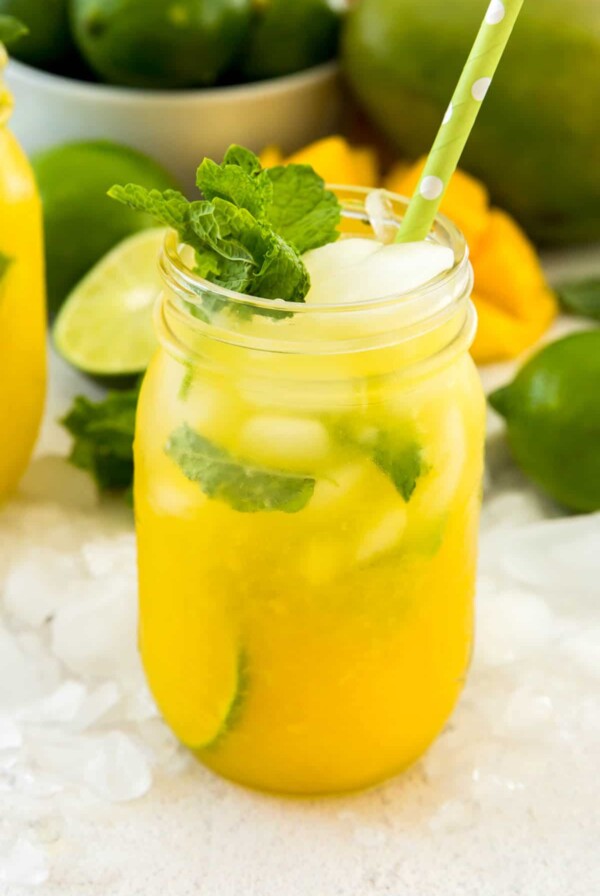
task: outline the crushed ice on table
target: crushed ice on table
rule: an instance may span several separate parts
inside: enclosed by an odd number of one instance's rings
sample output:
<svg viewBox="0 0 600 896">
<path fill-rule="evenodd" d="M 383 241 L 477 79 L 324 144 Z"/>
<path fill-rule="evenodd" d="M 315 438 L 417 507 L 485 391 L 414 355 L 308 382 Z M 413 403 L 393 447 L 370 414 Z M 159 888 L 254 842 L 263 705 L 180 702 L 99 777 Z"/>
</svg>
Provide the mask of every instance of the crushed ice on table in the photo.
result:
<svg viewBox="0 0 600 896">
<path fill-rule="evenodd" d="M 120 508 L 98 508 L 98 499 L 90 491 L 88 480 L 56 457 L 42 457 L 33 462 L 19 495 L 0 509 L 0 804 L 0 891 L 6 885 L 36 886 L 44 884 L 51 872 L 51 850 L 60 842 L 71 800 L 125 802 L 143 797 L 157 776 L 178 774 L 189 759 L 160 718 L 145 681 L 137 649 L 137 614 L 135 542 L 131 517 Z M 64 492 L 65 502 L 57 503 Z"/>
<path fill-rule="evenodd" d="M 29 475 L 25 492 L 0 511 L 0 825 L 0 884 L 42 886 L 52 872 L 52 854 L 66 835 L 68 808 L 74 800 L 124 802 L 142 797 L 160 775 L 180 775 L 192 761 L 161 720 L 144 679 L 136 647 L 136 593 L 135 548 L 132 521 L 97 509 L 88 497 L 76 501 L 77 488 L 67 485 L 68 471 L 48 465 L 71 496 L 65 505 L 58 504 L 56 489 L 44 495 L 41 459 Z M 548 811 L 564 813 L 564 772 L 568 769 L 569 798 L 592 817 L 597 808 L 594 787 L 600 743 L 600 572 L 597 555 L 600 515 L 554 519 L 560 512 L 512 474 L 495 468 L 492 454 L 483 509 L 475 657 L 465 692 L 451 722 L 411 775 L 404 777 L 401 788 L 426 787 L 426 824 L 432 835 L 470 830 L 491 813 L 511 820 Z M 384 847 L 390 836 L 381 819 L 362 820 L 358 810 L 338 819 L 350 828 L 357 849 L 371 851 Z M 394 793 L 394 784 L 382 790 L 382 800 Z"/>
</svg>

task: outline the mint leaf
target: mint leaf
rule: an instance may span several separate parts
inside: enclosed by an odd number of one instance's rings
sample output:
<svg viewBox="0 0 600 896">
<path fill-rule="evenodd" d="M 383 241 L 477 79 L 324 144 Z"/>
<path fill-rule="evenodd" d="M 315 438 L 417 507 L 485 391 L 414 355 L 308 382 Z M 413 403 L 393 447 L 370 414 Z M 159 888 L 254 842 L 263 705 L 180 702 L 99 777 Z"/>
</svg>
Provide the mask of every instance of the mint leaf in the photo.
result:
<svg viewBox="0 0 600 896">
<path fill-rule="evenodd" d="M 291 513 L 303 510 L 314 492 L 315 480 L 307 476 L 257 467 L 234 457 L 225 449 L 213 443 L 184 423 L 171 434 L 165 447 L 166 454 L 174 461 L 189 480 L 198 484 L 204 494 L 211 498 L 223 501 L 236 510 L 242 512 L 279 511 Z"/>
<path fill-rule="evenodd" d="M 29 33 L 28 27 L 18 19 L 9 15 L 0 15 L 0 43 L 4 44 L 7 46 L 25 36 Z"/>
<path fill-rule="evenodd" d="M 135 419 L 139 388 L 128 391 L 109 393 L 105 399 L 95 403 L 84 396 L 77 397 L 67 415 L 60 421 L 73 437 L 74 441 L 69 460 L 73 465 L 90 473 L 101 490 L 117 490 L 130 488 L 133 481 L 133 446 Z"/>
<path fill-rule="evenodd" d="M 429 467 L 423 460 L 423 453 L 421 445 L 413 438 L 400 437 L 394 433 L 384 431 L 379 433 L 373 451 L 373 459 L 375 463 L 392 481 L 396 489 L 406 502 L 409 501 L 416 487 L 417 480 L 428 471 Z"/>
<path fill-rule="evenodd" d="M 236 165 L 240 167 L 249 174 L 259 173 L 262 169 L 261 162 L 256 154 L 249 150 L 236 144 L 232 144 L 227 150 L 223 159 L 223 165 Z"/>
<path fill-rule="evenodd" d="M 577 315 L 591 318 L 600 321 L 600 278 L 591 278 L 562 286 L 557 291 L 560 302 L 567 311 Z"/>
<path fill-rule="evenodd" d="M 12 257 L 7 255 L 0 251 L 0 284 L 1 284 L 14 260 Z"/>
<path fill-rule="evenodd" d="M 141 186 L 132 183 L 124 185 L 116 185 L 108 190 L 108 196 L 138 211 L 147 213 L 155 217 L 158 222 L 179 231 L 188 223 L 189 202 L 183 194 L 175 190 L 167 190 L 163 192 L 155 189 L 149 190 Z"/>
<path fill-rule="evenodd" d="M 221 232 L 226 234 L 228 238 L 246 247 L 254 261 L 254 269 L 250 271 L 246 287 L 237 291 L 269 299 L 282 299 L 294 302 L 302 301 L 310 286 L 309 275 L 303 263 L 295 251 L 267 225 L 256 220 L 246 209 L 232 207 L 230 203 L 217 198 L 214 202 L 215 217 Z"/>
<path fill-rule="evenodd" d="M 291 164 L 286 166 L 277 166 L 266 171 L 273 188 L 272 200 L 267 210 L 267 217 L 272 227 L 286 242 L 291 243 L 300 254 L 328 243 L 336 241 L 339 235 L 337 229 L 341 215 L 340 204 L 335 194 L 326 189 L 323 179 L 308 165 Z"/>
<path fill-rule="evenodd" d="M 196 269 L 199 274 L 212 282 L 225 288 L 240 292 L 247 292 L 251 279 L 252 273 L 258 266 L 251 249 L 245 245 L 246 235 L 244 228 L 232 227 L 232 218 L 240 214 L 240 210 L 218 199 L 213 203 L 205 201 L 188 204 L 188 226 L 193 234 L 183 241 L 194 247 L 196 251 Z M 222 209 L 223 205 L 230 206 L 227 210 Z"/>
<path fill-rule="evenodd" d="M 240 165 L 224 162 L 221 166 L 206 157 L 197 171 L 197 186 L 207 200 L 220 199 L 226 200 L 236 206 L 247 210 L 257 219 L 264 219 L 266 206 L 272 199 L 273 191 L 271 183 L 265 172 L 259 171 L 250 171 Z"/>
</svg>

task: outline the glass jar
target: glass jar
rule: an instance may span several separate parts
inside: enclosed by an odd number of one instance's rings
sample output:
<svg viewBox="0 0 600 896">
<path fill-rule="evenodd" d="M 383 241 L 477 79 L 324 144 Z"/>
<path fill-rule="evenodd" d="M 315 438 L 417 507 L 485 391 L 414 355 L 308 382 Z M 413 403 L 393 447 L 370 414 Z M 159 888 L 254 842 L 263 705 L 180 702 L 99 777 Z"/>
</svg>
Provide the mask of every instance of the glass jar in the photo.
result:
<svg viewBox="0 0 600 896">
<path fill-rule="evenodd" d="M 46 377 L 45 304 L 41 205 L 29 162 L 7 126 L 13 102 L 0 81 L 0 409 L 2 445 L 0 452 L 0 500 L 15 487 L 28 462 L 38 430 L 43 410 Z M 0 43 L 0 76 L 6 60 L 4 48 Z"/>
<path fill-rule="evenodd" d="M 484 431 L 484 401 L 479 377 L 468 353 L 476 325 L 471 301 L 472 273 L 463 238 L 447 219 L 438 218 L 432 239 L 454 250 L 454 268 L 415 292 L 349 305 L 308 305 L 256 299 L 222 290 L 194 275 L 174 234 L 168 235 L 161 262 L 166 288 L 157 308 L 156 322 L 161 345 L 147 373 L 140 398 L 135 449 L 135 503 L 139 557 L 141 654 L 150 686 L 167 723 L 204 763 L 228 778 L 260 789 L 302 794 L 344 791 L 372 785 L 411 764 L 440 732 L 462 689 L 472 647 L 474 586 Z M 338 188 L 343 207 L 342 235 L 373 235 L 364 208 L 366 190 Z M 395 227 L 405 208 L 402 198 L 391 198 Z"/>
</svg>

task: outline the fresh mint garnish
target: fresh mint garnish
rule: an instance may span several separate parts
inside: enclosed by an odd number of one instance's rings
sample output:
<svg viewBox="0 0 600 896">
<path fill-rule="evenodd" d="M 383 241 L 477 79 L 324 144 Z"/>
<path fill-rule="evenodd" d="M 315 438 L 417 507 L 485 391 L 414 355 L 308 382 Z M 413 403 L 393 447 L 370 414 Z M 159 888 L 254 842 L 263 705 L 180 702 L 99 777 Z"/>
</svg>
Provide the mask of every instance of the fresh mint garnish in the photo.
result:
<svg viewBox="0 0 600 896">
<path fill-rule="evenodd" d="M 136 409 L 140 389 L 136 388 L 129 391 L 111 393 L 103 400 L 94 403 L 84 396 L 76 397 L 68 414 L 60 421 L 73 437 L 74 441 L 69 459 L 73 465 L 90 473 L 101 490 L 130 490 L 133 480 L 133 445 Z"/>
<path fill-rule="evenodd" d="M 28 34 L 29 30 L 25 24 L 15 17 L 8 15 L 0 15 L 0 43 L 8 46 Z"/>
<path fill-rule="evenodd" d="M 8 271 L 14 260 L 13 258 L 0 251 L 0 284 L 2 283 Z"/>
<path fill-rule="evenodd" d="M 296 302 L 303 301 L 310 287 L 310 279 L 300 256 L 303 252 L 337 239 L 340 208 L 338 200 L 309 165 L 293 165 L 263 170 L 257 157 L 248 150 L 234 145 L 228 150 L 221 165 L 206 158 L 197 170 L 197 184 L 205 199 L 190 202 L 177 191 L 150 191 L 135 185 L 115 186 L 108 192 L 111 197 L 138 210 L 151 214 L 162 224 L 176 229 L 182 242 L 195 249 L 197 273 L 216 285 L 252 296 Z"/>
<path fill-rule="evenodd" d="M 568 312 L 600 321 L 600 278 L 596 277 L 564 285 L 557 290 L 558 297 L 562 305 Z"/>
<path fill-rule="evenodd" d="M 407 503 L 415 490 L 418 479 L 428 471 L 429 467 L 424 461 L 422 447 L 416 439 L 412 438 L 401 437 L 394 433 L 382 431 L 378 435 L 373 450 L 373 460 L 380 470 L 390 478 L 399 493 Z"/>
<path fill-rule="evenodd" d="M 189 480 L 198 484 L 205 496 L 226 502 L 234 509 L 241 512 L 278 511 L 292 513 L 302 510 L 313 495 L 315 484 L 314 477 L 257 467 L 230 454 L 227 450 L 205 438 L 186 424 L 182 424 L 170 436 L 165 447 L 166 454 L 174 461 Z"/>
</svg>

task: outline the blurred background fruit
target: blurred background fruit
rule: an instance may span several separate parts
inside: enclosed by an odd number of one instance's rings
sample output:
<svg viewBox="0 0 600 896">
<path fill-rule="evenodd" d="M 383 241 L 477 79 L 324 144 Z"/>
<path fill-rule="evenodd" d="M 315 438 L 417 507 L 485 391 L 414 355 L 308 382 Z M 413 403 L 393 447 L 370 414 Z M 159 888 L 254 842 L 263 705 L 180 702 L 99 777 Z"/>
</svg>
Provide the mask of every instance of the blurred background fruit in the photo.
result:
<svg viewBox="0 0 600 896">
<path fill-rule="evenodd" d="M 85 60 L 100 79 L 112 84 L 135 87 L 156 89 L 211 85 L 229 68 L 247 33 L 251 10 L 251 0 L 179 0 L 169 3 L 161 0 L 70 0 L 74 37 Z"/>
<path fill-rule="evenodd" d="M 62 64 L 67 64 L 74 51 L 74 47 L 70 32 L 68 18 L 68 0 L 0 0 L 0 14 L 12 15 L 25 23 L 29 33 L 11 48 L 11 54 L 16 58 L 33 66 L 52 69 Z"/>
<path fill-rule="evenodd" d="M 120 207 L 106 195 L 107 190 L 116 183 L 134 182 L 150 188 L 162 189 L 177 188 L 177 184 L 170 174 L 150 158 L 129 148 L 104 141 L 95 141 L 62 145 L 38 154 L 32 161 L 43 203 L 46 244 L 46 259 L 49 312 L 54 315 L 71 289 L 106 252 L 127 236 L 146 228 L 156 226 L 151 217 Z"/>
<path fill-rule="evenodd" d="M 330 59 L 336 55 L 342 8 L 339 3 L 335 7 L 332 0 L 261 0 L 253 3 L 253 16 L 247 39 L 240 57 L 242 79 L 251 81 L 274 77 L 300 71 Z"/>
<path fill-rule="evenodd" d="M 162 284 L 158 261 L 165 235 L 164 228 L 152 228 L 127 237 L 102 257 L 74 288 L 62 306 L 56 318 L 53 329 L 54 344 L 60 355 L 73 366 L 96 379 L 114 386 L 130 386 L 135 378 L 146 369 L 157 343 L 153 322 L 153 308 Z"/>
<path fill-rule="evenodd" d="M 525 364 L 511 384 L 492 393 L 489 398 L 492 407 L 506 419 L 509 446 L 517 463 L 525 473 L 558 502 L 573 510 L 588 512 L 600 510 L 600 329 L 568 336 L 545 347 Z"/>
<path fill-rule="evenodd" d="M 542 3 L 525 4 L 500 69 L 504 89 L 491 88 L 460 165 L 485 180 L 494 201 L 511 211 L 536 241 L 565 244 L 600 239 L 600 178 L 597 171 L 600 152 L 600 4 L 597 0 L 546 0 Z M 346 23 L 342 49 L 344 70 L 355 92 L 376 123 L 404 156 L 414 158 L 428 151 L 480 22 L 482 10 L 481 0 L 467 0 L 449 5 L 447 0 L 362 0 L 352 7 Z"/>
</svg>

